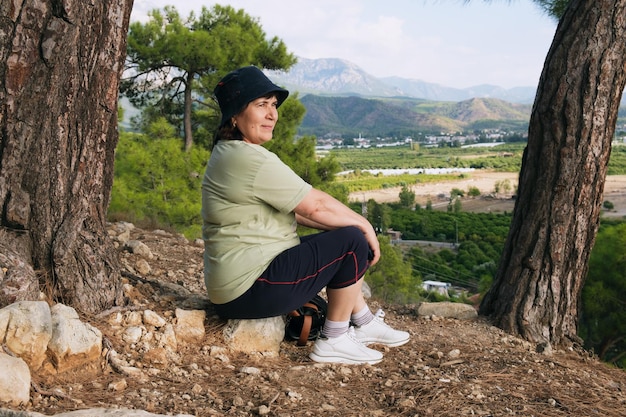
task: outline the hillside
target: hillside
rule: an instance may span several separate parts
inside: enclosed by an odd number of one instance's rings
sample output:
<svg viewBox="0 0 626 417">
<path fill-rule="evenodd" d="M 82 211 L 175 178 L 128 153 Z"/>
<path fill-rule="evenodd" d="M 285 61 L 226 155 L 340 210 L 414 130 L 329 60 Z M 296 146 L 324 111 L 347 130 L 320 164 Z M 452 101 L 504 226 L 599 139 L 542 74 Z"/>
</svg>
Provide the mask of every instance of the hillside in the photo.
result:
<svg viewBox="0 0 626 417">
<path fill-rule="evenodd" d="M 202 246 L 171 233 L 133 228 L 130 238 L 146 244 L 154 256 L 145 259 L 120 247 L 120 253 L 125 270 L 128 305 L 100 316 L 86 319 L 100 330 L 123 360 L 149 377 L 144 379 L 122 374 L 112 368 L 104 359 L 99 369 L 53 376 L 32 375 L 37 390 L 24 410 L 53 415 L 68 411 L 101 407 L 141 409 L 160 414 L 188 414 L 198 416 L 245 416 L 256 415 L 279 416 L 507 416 L 593 416 L 622 417 L 626 408 L 626 372 L 608 367 L 578 347 L 554 351 L 549 354 L 537 353 L 535 347 L 492 326 L 483 319 L 468 321 L 418 315 L 416 305 L 384 305 L 372 300 L 372 308 L 384 307 L 387 322 L 411 332 L 411 341 L 402 347 L 384 349 L 385 359 L 376 366 L 319 365 L 307 359 L 310 346 L 299 348 L 292 342 L 283 342 L 278 357 L 233 353 L 225 348 L 222 333 L 224 323 L 214 316 L 204 294 L 202 279 Z M 207 309 L 206 334 L 201 344 L 178 345 L 176 353 L 167 354 L 161 349 L 147 349 L 160 335 L 158 329 L 147 329 L 146 339 L 136 344 L 124 341 L 124 328 L 115 317 L 129 317 L 149 309 L 171 321 L 176 309 Z M 149 271 L 139 277 L 137 270 Z"/>
<path fill-rule="evenodd" d="M 474 98 L 459 102 L 436 102 L 419 99 L 399 98 L 377 98 L 316 96 L 308 94 L 300 98 L 307 111 L 299 130 L 302 135 L 315 135 L 320 137 L 330 132 L 338 133 L 355 137 L 362 133 L 370 137 L 379 136 L 384 137 L 393 136 L 414 135 L 418 132 L 436 133 L 441 132 L 469 131 L 485 128 L 516 128 L 520 131 L 527 130 L 531 109 L 531 105 L 513 104 L 498 99 L 484 98 Z"/>
</svg>

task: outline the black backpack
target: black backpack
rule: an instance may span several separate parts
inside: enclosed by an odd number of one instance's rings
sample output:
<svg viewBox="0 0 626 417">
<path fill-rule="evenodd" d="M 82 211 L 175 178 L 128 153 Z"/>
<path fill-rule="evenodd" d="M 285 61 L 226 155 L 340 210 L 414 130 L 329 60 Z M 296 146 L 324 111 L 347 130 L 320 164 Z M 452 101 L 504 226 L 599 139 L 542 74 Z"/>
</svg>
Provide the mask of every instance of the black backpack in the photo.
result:
<svg viewBox="0 0 626 417">
<path fill-rule="evenodd" d="M 326 318 L 327 310 L 327 301 L 317 294 L 314 298 L 299 308 L 290 312 L 287 316 L 285 331 L 285 336 L 291 340 L 297 340 L 297 346 L 305 346 L 308 340 L 316 340 L 320 335 Z"/>
</svg>

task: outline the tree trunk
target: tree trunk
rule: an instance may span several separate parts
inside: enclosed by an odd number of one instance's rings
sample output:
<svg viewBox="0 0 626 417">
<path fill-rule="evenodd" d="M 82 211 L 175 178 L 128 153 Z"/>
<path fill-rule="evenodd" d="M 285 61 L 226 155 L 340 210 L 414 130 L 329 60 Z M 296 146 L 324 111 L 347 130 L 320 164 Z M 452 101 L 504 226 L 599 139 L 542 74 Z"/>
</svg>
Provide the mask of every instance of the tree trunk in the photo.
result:
<svg viewBox="0 0 626 417">
<path fill-rule="evenodd" d="M 193 111 L 192 102 L 192 85 L 194 76 L 194 72 L 188 72 L 187 77 L 185 81 L 184 102 L 184 140 L 185 144 L 184 147 L 186 152 L 190 151 L 193 145 L 192 120 L 192 109 Z"/>
<path fill-rule="evenodd" d="M 524 153 L 520 175 L 518 199 L 513 213 L 512 224 L 493 285 L 481 303 L 480 314 L 491 316 L 498 327 L 533 342 L 554 345 L 567 345 L 572 341 L 577 341 L 578 302 L 587 272 L 589 255 L 594 244 L 599 222 L 606 174 L 619 106 L 626 79 L 624 66 L 626 57 L 626 0 L 572 0 L 559 24 L 542 73 L 530 121 L 528 143 Z"/>
<path fill-rule="evenodd" d="M 115 249 L 106 232 L 106 215 L 113 178 L 114 151 L 118 140 L 117 125 L 118 86 L 126 50 L 126 37 L 133 0 L 103 0 L 88 2 L 72 2 L 65 0 L 3 0 L 0 6 L 0 191 L 0 265 L 6 272 L 0 279 L 0 306 L 22 299 L 37 299 L 40 290 L 54 301 L 69 304 L 83 312 L 94 313 L 122 302 L 120 268 Z"/>
</svg>

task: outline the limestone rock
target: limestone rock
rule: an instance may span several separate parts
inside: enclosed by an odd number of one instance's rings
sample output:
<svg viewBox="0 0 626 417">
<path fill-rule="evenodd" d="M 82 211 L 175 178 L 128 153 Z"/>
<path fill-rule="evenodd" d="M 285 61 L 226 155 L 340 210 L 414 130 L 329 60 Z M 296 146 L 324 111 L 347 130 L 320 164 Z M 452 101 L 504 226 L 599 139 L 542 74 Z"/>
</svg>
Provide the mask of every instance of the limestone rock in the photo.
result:
<svg viewBox="0 0 626 417">
<path fill-rule="evenodd" d="M 22 359 L 13 357 L 0 352 L 0 369 L 2 369 L 2 376 L 0 379 L 0 402 L 6 402 L 16 406 L 22 404 L 28 403 L 30 396 L 31 375 L 27 364 Z"/>
<path fill-rule="evenodd" d="M 472 319 L 477 318 L 478 315 L 475 309 L 470 305 L 461 303 L 443 302 L 432 303 L 424 302 L 418 306 L 418 314 L 421 316 L 434 316 L 461 319 Z"/>
<path fill-rule="evenodd" d="M 284 329 L 285 323 L 282 316 L 268 318 L 251 320 L 229 320 L 224 332 L 224 336 L 227 344 L 232 350 L 249 353 L 254 352 L 264 352 L 278 354 L 281 342 L 284 338 Z"/>
<path fill-rule="evenodd" d="M 146 259 L 153 259 L 154 255 L 148 246 L 142 242 L 137 240 L 131 240 L 126 243 L 126 247 L 130 252 L 141 256 Z"/>
<path fill-rule="evenodd" d="M 90 363 L 98 361 L 102 350 L 102 333 L 96 328 L 87 323 L 81 321 L 77 313 L 73 308 L 61 304 L 57 304 L 51 308 L 53 330 L 51 339 L 48 348 L 49 354 L 53 361 L 58 372 L 62 372 L 74 368 Z"/>
<path fill-rule="evenodd" d="M 46 350 L 51 339 L 53 328 L 50 309 L 47 303 L 42 301 L 21 301 L 10 305 L 0 310 L 0 343 L 5 344 L 11 352 L 25 361 L 30 369 L 38 370 L 46 358 Z"/>
<path fill-rule="evenodd" d="M 143 323 L 148 326 L 152 326 L 158 328 L 165 326 L 168 323 L 165 319 L 155 312 L 151 310 L 145 310 L 143 313 Z"/>
<path fill-rule="evenodd" d="M 165 325 L 162 333 L 159 338 L 159 346 L 167 349 L 173 351 L 177 350 L 178 343 L 174 327 L 171 323 Z"/>
<path fill-rule="evenodd" d="M 178 341 L 193 343 L 201 342 L 204 338 L 205 332 L 204 322 L 206 317 L 206 312 L 201 310 L 190 310 L 176 309 L 175 313 L 177 321 L 174 330 Z"/>
<path fill-rule="evenodd" d="M 151 268 L 148 262 L 144 259 L 139 259 L 135 264 L 135 268 L 138 273 L 143 276 L 147 275 L 151 272 Z"/>
</svg>

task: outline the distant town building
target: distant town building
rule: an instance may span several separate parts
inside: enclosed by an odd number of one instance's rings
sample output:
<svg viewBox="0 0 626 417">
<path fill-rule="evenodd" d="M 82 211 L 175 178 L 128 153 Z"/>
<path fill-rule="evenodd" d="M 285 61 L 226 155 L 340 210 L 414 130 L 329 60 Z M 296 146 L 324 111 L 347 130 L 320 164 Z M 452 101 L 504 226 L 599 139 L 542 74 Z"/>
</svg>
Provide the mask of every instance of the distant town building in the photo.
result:
<svg viewBox="0 0 626 417">
<path fill-rule="evenodd" d="M 438 281 L 427 280 L 422 282 L 422 287 L 425 291 L 430 292 L 435 292 L 448 297 L 448 290 L 452 284 Z"/>
</svg>

